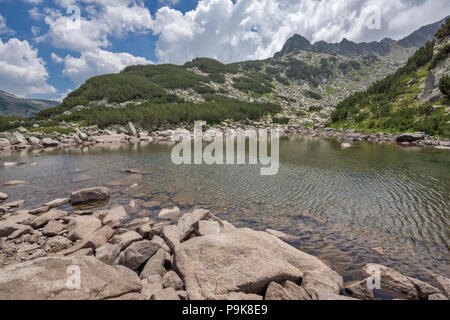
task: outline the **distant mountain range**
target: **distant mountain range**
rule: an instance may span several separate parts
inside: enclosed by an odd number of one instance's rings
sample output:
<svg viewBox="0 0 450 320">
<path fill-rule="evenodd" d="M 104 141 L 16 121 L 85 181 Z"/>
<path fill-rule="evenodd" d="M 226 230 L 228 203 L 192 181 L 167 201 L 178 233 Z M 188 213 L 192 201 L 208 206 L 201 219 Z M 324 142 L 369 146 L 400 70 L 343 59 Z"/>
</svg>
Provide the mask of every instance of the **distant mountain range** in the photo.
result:
<svg viewBox="0 0 450 320">
<path fill-rule="evenodd" d="M 276 58 L 280 58 L 292 53 L 303 51 L 318 53 L 337 54 L 348 57 L 375 55 L 385 56 L 389 54 L 395 45 L 405 48 L 418 48 L 423 46 L 427 42 L 433 40 L 435 34 L 447 18 L 440 21 L 423 27 L 404 38 L 398 41 L 388 38 L 386 38 L 380 41 L 357 43 L 348 40 L 344 38 L 340 43 L 329 43 L 324 41 L 320 41 L 313 44 L 303 36 L 296 34 L 288 40 L 281 51 L 276 53 L 274 57 Z"/>
<path fill-rule="evenodd" d="M 0 90 L 0 115 L 5 116 L 13 116 L 28 117 L 32 116 L 36 114 L 40 111 L 45 109 L 54 107 L 59 105 L 60 102 L 48 100 L 34 99 L 26 99 L 18 97 L 4 91 Z"/>
<path fill-rule="evenodd" d="M 96 76 L 88 80 L 76 90 L 70 93 L 58 107 L 41 111 L 39 116 L 52 118 L 56 121 L 80 121 L 105 127 L 109 125 L 122 124 L 132 121 L 141 126 L 152 130 L 169 123 L 190 122 L 191 114 L 216 121 L 230 119 L 234 116 L 229 107 L 243 102 L 254 106 L 268 104 L 280 107 L 282 118 L 275 121 L 287 121 L 291 124 L 300 126 L 326 124 L 336 106 L 347 97 L 357 92 L 366 90 L 374 83 L 397 71 L 417 49 L 432 39 L 444 20 L 424 27 L 397 41 L 387 38 L 379 42 L 357 43 L 345 39 L 340 43 L 329 43 L 322 41 L 313 44 L 304 37 L 295 34 L 273 58 L 224 64 L 211 58 L 198 58 L 181 65 L 162 64 L 129 66 L 119 73 Z M 16 104 L 3 103 L 0 94 L 0 114 L 12 114 L 26 116 L 58 103 L 50 101 L 13 100 Z M 201 108 L 223 111 L 218 119 L 204 113 L 200 115 L 185 110 L 197 110 Z M 179 116 L 169 120 L 165 118 L 169 110 L 180 112 Z"/>
</svg>

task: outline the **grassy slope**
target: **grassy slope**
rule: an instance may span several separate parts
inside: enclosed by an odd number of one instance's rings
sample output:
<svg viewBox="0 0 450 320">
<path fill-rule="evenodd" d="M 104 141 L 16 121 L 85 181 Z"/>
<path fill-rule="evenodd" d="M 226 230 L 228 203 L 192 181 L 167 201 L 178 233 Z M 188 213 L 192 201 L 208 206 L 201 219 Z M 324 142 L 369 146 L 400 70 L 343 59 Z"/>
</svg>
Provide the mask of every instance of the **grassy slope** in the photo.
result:
<svg viewBox="0 0 450 320">
<path fill-rule="evenodd" d="M 406 65 L 393 74 L 378 82 L 364 92 L 357 93 L 341 102 L 332 116 L 330 126 L 338 128 L 355 128 L 359 130 L 372 133 L 381 131 L 388 132 L 423 131 L 429 134 L 445 137 L 450 137 L 450 116 L 445 114 L 445 108 L 433 109 L 434 105 L 449 105 L 448 99 L 432 103 L 421 103 L 416 97 L 422 91 L 420 87 L 428 74 L 433 58 L 433 43 L 429 43 L 414 54 L 409 60 Z M 408 85 L 409 81 L 414 78 L 418 81 L 414 85 Z"/>
</svg>

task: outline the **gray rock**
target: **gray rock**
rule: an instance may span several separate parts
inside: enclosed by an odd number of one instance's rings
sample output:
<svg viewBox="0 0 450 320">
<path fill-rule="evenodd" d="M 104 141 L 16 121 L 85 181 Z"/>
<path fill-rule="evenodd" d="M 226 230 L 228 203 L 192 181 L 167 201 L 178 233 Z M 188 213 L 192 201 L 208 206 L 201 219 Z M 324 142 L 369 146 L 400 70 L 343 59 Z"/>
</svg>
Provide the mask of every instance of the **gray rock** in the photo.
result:
<svg viewBox="0 0 450 320">
<path fill-rule="evenodd" d="M 111 227 L 107 226 L 104 226 L 98 230 L 94 231 L 89 237 L 87 242 L 85 245 L 85 247 L 91 248 L 95 250 L 96 249 L 106 244 L 111 237 L 113 236 L 114 232 L 114 231 Z"/>
<path fill-rule="evenodd" d="M 428 296 L 428 300 L 448 300 L 448 298 L 444 295 L 439 293 L 436 293 L 432 294 Z"/>
<path fill-rule="evenodd" d="M 140 234 L 134 231 L 129 231 L 122 234 L 116 235 L 111 239 L 111 243 L 120 245 L 121 250 L 125 250 L 128 246 L 135 242 L 139 241 L 143 239 Z"/>
<path fill-rule="evenodd" d="M 61 219 L 67 215 L 67 212 L 55 209 L 53 209 L 37 217 L 31 222 L 31 226 L 35 229 L 37 229 L 45 226 L 49 221 Z"/>
<path fill-rule="evenodd" d="M 129 216 L 125 210 L 123 206 L 117 206 L 110 209 L 109 208 L 109 212 L 103 219 L 103 223 L 104 225 L 108 225 L 114 228 L 115 227 L 119 226 L 121 222 L 129 218 Z"/>
<path fill-rule="evenodd" d="M 49 239 L 47 241 L 45 245 L 45 251 L 51 253 L 56 253 L 62 251 L 71 247 L 72 246 L 72 242 L 68 239 L 64 237 L 60 236 L 56 236 Z"/>
<path fill-rule="evenodd" d="M 45 147 L 57 147 L 59 144 L 59 142 L 50 138 L 45 138 L 41 140 L 41 145 Z"/>
<path fill-rule="evenodd" d="M 273 282 L 270 283 L 265 294 L 265 300 L 311 300 L 310 296 L 307 293 L 303 288 L 294 283 L 290 281 L 285 281 L 284 283 L 280 284 Z"/>
<path fill-rule="evenodd" d="M 134 292 L 140 292 L 142 288 L 139 278 L 134 272 L 122 267 L 113 267 L 105 264 L 93 257 L 61 257 L 53 256 L 13 265 L 4 269 L 0 270 L 0 300 L 95 300 L 111 298 Z M 70 289 L 77 285 L 75 276 L 78 270 L 81 277 L 81 285 L 79 290 Z"/>
<path fill-rule="evenodd" d="M 65 227 L 61 222 L 57 221 L 49 221 L 45 226 L 42 233 L 43 233 L 43 235 L 51 237 L 55 236 L 61 233 L 65 228 Z"/>
<path fill-rule="evenodd" d="M 94 201 L 98 201 L 105 200 L 109 199 L 110 193 L 108 188 L 102 187 L 92 187 L 94 188 L 89 188 L 80 190 L 72 193 L 71 196 L 71 203 L 75 205 Z"/>
<path fill-rule="evenodd" d="M 7 237 L 14 233 L 15 232 L 26 229 L 27 227 L 23 225 L 21 225 L 11 221 L 1 221 L 0 224 L 0 237 Z"/>
<path fill-rule="evenodd" d="M 225 233 L 193 238 L 176 247 L 174 261 L 178 273 L 184 279 L 189 298 L 194 300 L 205 299 L 211 296 L 238 292 L 251 293 L 262 295 L 270 282 L 281 282 L 289 280 L 295 282 L 299 281 L 304 274 L 313 270 L 321 276 L 322 280 L 338 292 L 342 285 L 342 277 L 328 267 L 317 258 L 298 250 L 275 237 L 264 232 L 259 232 L 244 228 Z"/>
<path fill-rule="evenodd" d="M 354 298 L 336 294 L 328 293 L 324 292 L 323 294 L 322 292 L 318 298 L 318 300 L 326 300 L 337 301 L 341 300 L 346 301 L 352 301 L 359 300 Z"/>
<path fill-rule="evenodd" d="M 21 228 L 15 231 L 8 236 L 8 240 L 11 240 L 16 239 L 24 235 L 30 235 L 33 233 L 33 229 L 32 228 L 27 226 L 23 226 L 23 228 Z"/>
<path fill-rule="evenodd" d="M 59 198 L 61 199 L 56 199 L 45 204 L 46 207 L 47 205 L 50 209 L 53 208 L 54 208 L 68 204 L 70 200 L 69 198 Z"/>
<path fill-rule="evenodd" d="M 142 264 L 146 262 L 159 250 L 159 246 L 157 244 L 147 240 L 142 240 L 144 241 L 135 242 L 126 249 L 120 253 L 118 262 L 119 264 L 127 267 L 132 270 L 137 270 Z"/>
<path fill-rule="evenodd" d="M 93 256 L 93 252 L 92 248 L 85 248 L 77 251 L 68 255 L 70 257 L 78 257 L 89 256 Z"/>
<path fill-rule="evenodd" d="M 170 288 L 167 288 L 159 290 L 152 294 L 150 300 L 158 300 L 163 301 L 161 300 L 175 301 L 180 300 L 180 298 L 176 292 L 172 287 L 168 287 Z"/>
<path fill-rule="evenodd" d="M 432 286 L 417 279 L 405 276 L 394 270 L 390 268 L 381 265 L 375 264 L 367 264 L 362 270 L 369 276 L 373 275 L 368 271 L 377 269 L 380 270 L 381 284 L 386 287 L 394 289 L 411 298 L 416 299 L 421 299 L 426 300 L 428 296 L 434 293 L 440 293 L 439 289 L 435 288 Z"/>
<path fill-rule="evenodd" d="M 67 226 L 68 234 L 68 238 L 74 241 L 79 240 L 87 240 L 97 229 L 101 228 L 102 224 L 100 220 L 93 216 L 78 216 L 73 218 L 72 218 Z"/>
<path fill-rule="evenodd" d="M 95 254 L 96 258 L 103 262 L 104 263 L 109 265 L 113 265 L 118 257 L 120 253 L 120 245 L 116 244 L 113 244 L 107 243 L 102 246 L 96 249 L 96 253 Z"/>
<path fill-rule="evenodd" d="M 172 251 L 176 250 L 176 248 L 180 243 L 180 239 L 179 228 L 175 225 L 172 225 L 168 226 L 164 226 L 163 229 L 162 234 L 165 241 Z"/>
<path fill-rule="evenodd" d="M 8 195 L 4 193 L 0 192 L 0 202 L 2 202 L 8 199 Z"/>
<path fill-rule="evenodd" d="M 168 271 L 163 277 L 163 287 L 166 288 L 172 287 L 173 288 L 176 290 L 182 290 L 184 285 L 182 280 L 180 278 L 177 273 L 173 271 Z"/>
<path fill-rule="evenodd" d="M 4 182 L 4 186 L 13 186 L 22 185 L 26 183 L 25 181 L 19 180 L 10 180 L 12 181 L 8 181 Z"/>
<path fill-rule="evenodd" d="M 200 236 L 204 236 L 212 234 L 218 234 L 222 231 L 220 227 L 219 222 L 215 221 L 206 220 L 202 220 L 198 222 L 198 227 L 197 234 Z"/>
<path fill-rule="evenodd" d="M 398 142 L 413 142 L 426 139 L 425 138 L 425 134 L 421 133 L 406 133 L 397 137 L 396 140 Z"/>
<path fill-rule="evenodd" d="M 41 142 L 41 140 L 39 138 L 32 136 L 28 138 L 29 143 L 36 146 L 37 144 L 38 146 Z"/>
<path fill-rule="evenodd" d="M 20 132 L 16 131 L 12 133 L 7 135 L 6 137 L 12 145 L 23 144 L 21 143 L 26 143 L 26 139 L 24 137 Z"/>
<path fill-rule="evenodd" d="M 159 249 L 147 262 L 144 267 L 140 275 L 140 278 L 143 279 L 156 275 L 163 277 L 165 272 L 164 266 L 165 258 L 165 252 L 163 249 Z"/>
<path fill-rule="evenodd" d="M 156 243 L 164 250 L 168 252 L 170 252 L 170 249 L 162 238 L 157 235 L 155 235 L 151 240 L 151 241 Z"/>
<path fill-rule="evenodd" d="M 137 136 L 137 132 L 135 128 L 135 127 L 132 122 L 128 122 L 128 123 L 125 129 L 126 129 L 129 135 L 132 136 Z"/>
<path fill-rule="evenodd" d="M 198 222 L 202 220 L 208 220 L 211 216 L 209 210 L 197 209 L 192 212 L 184 214 L 178 221 L 178 232 L 180 236 L 180 241 L 182 242 L 188 238 L 195 230 L 198 226 Z"/>
<path fill-rule="evenodd" d="M 174 221 L 177 221 L 181 215 L 181 211 L 178 207 L 175 207 L 171 208 L 166 208 L 161 210 L 159 214 L 159 218 L 162 219 L 166 219 Z"/>
<path fill-rule="evenodd" d="M 299 239 L 299 237 L 294 236 L 286 234 L 286 233 L 279 231 L 270 229 L 266 229 L 265 232 L 266 232 L 274 236 L 275 236 L 284 241 L 295 241 Z"/>
<path fill-rule="evenodd" d="M 144 300 L 150 300 L 151 296 L 158 291 L 163 289 L 161 276 L 157 275 L 153 275 L 155 276 L 150 276 L 145 279 L 141 280 L 142 285 L 142 289 L 141 294 L 142 295 Z"/>
<path fill-rule="evenodd" d="M 450 279 L 447 278 L 442 276 L 435 273 L 430 272 L 430 274 L 436 281 L 443 294 L 448 298 L 450 299 Z"/>
<path fill-rule="evenodd" d="M 318 269 L 314 270 L 310 270 L 304 273 L 302 281 L 302 287 L 308 294 L 313 300 L 322 300 L 321 296 L 325 295 L 330 294 L 338 295 L 343 286 L 343 280 L 341 276 L 335 273 L 331 273 L 325 269 Z"/>
<path fill-rule="evenodd" d="M 50 207 L 48 206 L 45 206 L 41 207 L 31 210 L 29 213 L 33 215 L 37 215 L 48 212 L 50 209 Z"/>
<path fill-rule="evenodd" d="M 28 256 L 26 260 L 29 261 L 44 257 L 46 255 L 46 251 L 43 249 L 39 249 L 37 250 L 29 256 Z"/>
<path fill-rule="evenodd" d="M 253 294 L 248 294 L 241 292 L 232 292 L 227 294 L 221 295 L 209 296 L 208 298 L 209 300 L 230 301 L 256 301 L 263 300 L 263 297 L 259 295 Z"/>
<path fill-rule="evenodd" d="M 9 202 L 4 204 L 0 206 L 0 213 L 4 213 L 9 211 L 13 208 L 16 208 L 21 206 L 21 205 L 26 202 L 24 200 L 20 200 L 20 201 Z"/>
</svg>

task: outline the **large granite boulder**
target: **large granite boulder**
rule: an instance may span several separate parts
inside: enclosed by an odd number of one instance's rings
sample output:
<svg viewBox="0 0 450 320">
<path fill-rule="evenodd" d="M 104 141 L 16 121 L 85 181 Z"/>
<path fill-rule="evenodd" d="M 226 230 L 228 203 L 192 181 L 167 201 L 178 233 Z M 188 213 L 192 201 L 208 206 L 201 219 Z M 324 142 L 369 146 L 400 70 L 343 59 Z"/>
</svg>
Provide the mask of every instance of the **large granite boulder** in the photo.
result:
<svg viewBox="0 0 450 320">
<path fill-rule="evenodd" d="M 245 228 L 219 234 L 213 234 L 202 237 L 196 237 L 182 243 L 175 248 L 174 264 L 185 283 L 186 289 L 190 299 L 195 300 L 207 299 L 208 297 L 236 292 L 250 293 L 263 295 L 269 283 L 288 281 L 299 282 L 306 272 L 313 272 L 310 281 L 316 276 L 321 277 L 320 282 L 327 285 L 322 286 L 329 292 L 338 294 L 343 285 L 343 278 L 317 258 L 298 250 L 277 238 L 265 232 L 259 232 Z"/>
<path fill-rule="evenodd" d="M 139 278 L 134 272 L 121 266 L 113 267 L 103 263 L 94 257 L 61 257 L 53 256 L 10 266 L 0 271 L 0 300 L 93 300 L 113 298 L 134 292 L 140 292 L 142 288 Z M 77 279 L 78 273 L 79 275 L 80 283 Z"/>
</svg>

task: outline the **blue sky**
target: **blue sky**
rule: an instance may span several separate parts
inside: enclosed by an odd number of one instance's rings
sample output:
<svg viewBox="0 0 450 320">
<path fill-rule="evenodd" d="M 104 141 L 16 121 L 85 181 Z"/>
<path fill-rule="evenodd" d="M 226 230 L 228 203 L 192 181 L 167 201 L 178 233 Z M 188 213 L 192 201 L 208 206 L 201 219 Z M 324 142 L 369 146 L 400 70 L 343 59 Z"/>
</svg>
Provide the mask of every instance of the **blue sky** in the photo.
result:
<svg viewBox="0 0 450 320">
<path fill-rule="evenodd" d="M 131 64 L 162 63 L 174 63 L 181 64 L 198 56 L 207 56 L 226 62 L 267 58 L 279 50 L 287 39 L 295 33 L 301 34 L 313 41 L 324 40 L 332 42 L 340 41 L 345 37 L 356 42 L 378 40 L 387 37 L 398 39 L 427 24 L 435 22 L 450 14 L 446 0 L 322 0 L 137 0 L 0 0 L 0 89 L 20 96 L 59 99 L 94 75 L 116 72 Z M 369 26 L 368 21 L 379 16 L 381 26 L 374 28 Z M 75 9 L 68 13 L 67 9 L 71 6 Z"/>
</svg>

